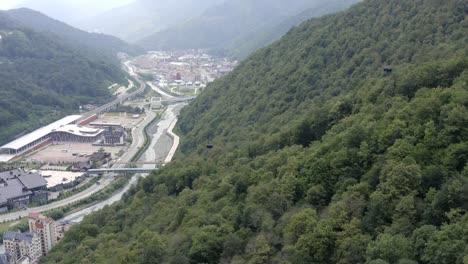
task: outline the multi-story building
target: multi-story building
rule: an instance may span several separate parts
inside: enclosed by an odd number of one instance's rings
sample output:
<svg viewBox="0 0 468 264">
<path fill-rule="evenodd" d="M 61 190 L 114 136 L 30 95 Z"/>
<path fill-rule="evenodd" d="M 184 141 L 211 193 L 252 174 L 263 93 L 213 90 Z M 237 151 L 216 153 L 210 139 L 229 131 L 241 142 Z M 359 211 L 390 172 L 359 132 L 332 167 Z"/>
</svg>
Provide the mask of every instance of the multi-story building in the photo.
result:
<svg viewBox="0 0 468 264">
<path fill-rule="evenodd" d="M 40 239 L 42 255 L 46 255 L 52 248 L 57 242 L 57 239 L 55 221 L 51 218 L 47 217 L 39 213 L 29 213 L 29 226 L 30 232 L 34 232 L 37 233 Z"/>
<path fill-rule="evenodd" d="M 124 138 L 125 140 L 125 135 L 123 131 L 117 131 L 109 129 L 110 130 L 105 131 L 104 134 L 104 144 L 106 145 L 117 146 L 124 145 L 125 143 Z"/>
<path fill-rule="evenodd" d="M 39 258 L 42 256 L 41 244 L 40 239 L 38 234 L 34 232 L 22 233 L 14 231 L 8 231 L 4 233 L 3 240 L 5 248 L 5 252 L 14 259 L 29 259 L 33 263 L 38 263 Z"/>
</svg>

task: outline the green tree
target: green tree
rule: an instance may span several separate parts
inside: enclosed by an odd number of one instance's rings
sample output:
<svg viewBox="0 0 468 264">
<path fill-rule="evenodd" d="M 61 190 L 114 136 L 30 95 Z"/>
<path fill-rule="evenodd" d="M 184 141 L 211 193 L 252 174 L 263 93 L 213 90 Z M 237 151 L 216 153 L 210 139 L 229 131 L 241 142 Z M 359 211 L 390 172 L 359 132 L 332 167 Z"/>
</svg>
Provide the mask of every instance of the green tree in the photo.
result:
<svg viewBox="0 0 468 264">
<path fill-rule="evenodd" d="M 223 244 L 223 237 L 218 231 L 217 227 L 213 226 L 207 226 L 201 228 L 193 235 L 192 240 L 192 245 L 189 252 L 189 255 L 191 263 L 218 263 L 220 256 L 222 252 Z"/>
<path fill-rule="evenodd" d="M 377 260 L 380 259 L 388 262 L 389 263 L 397 263 L 401 259 L 412 259 L 411 243 L 405 236 L 400 235 L 381 234 L 383 235 L 379 235 L 377 239 L 369 244 L 367 250 L 367 261 Z"/>
</svg>

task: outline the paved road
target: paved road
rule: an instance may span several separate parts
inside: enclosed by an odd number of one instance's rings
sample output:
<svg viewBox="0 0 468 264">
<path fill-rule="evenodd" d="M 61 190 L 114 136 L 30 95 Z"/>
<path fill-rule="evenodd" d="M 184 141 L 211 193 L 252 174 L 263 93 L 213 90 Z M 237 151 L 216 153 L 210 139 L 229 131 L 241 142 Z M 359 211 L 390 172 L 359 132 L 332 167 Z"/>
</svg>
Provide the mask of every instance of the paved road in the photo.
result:
<svg viewBox="0 0 468 264">
<path fill-rule="evenodd" d="M 70 197 L 66 199 L 39 207 L 29 208 L 26 210 L 11 213 L 2 215 L 0 215 L 0 222 L 7 222 L 19 219 L 19 218 L 28 217 L 29 213 L 36 212 L 43 212 L 55 209 L 66 206 L 72 203 L 74 203 L 89 197 L 94 194 L 98 192 L 106 187 L 113 181 L 114 177 L 110 175 L 107 175 L 102 178 L 100 185 L 95 185 L 76 195 Z"/>
<path fill-rule="evenodd" d="M 162 96 L 163 100 L 171 99 L 175 99 L 178 98 L 164 91 L 158 86 L 151 82 L 147 82 L 145 83 L 151 87 L 151 88 Z"/>
<path fill-rule="evenodd" d="M 108 103 L 95 109 L 84 114 L 83 115 L 83 119 L 102 112 L 116 105 L 121 103 L 126 100 L 144 92 L 146 85 L 143 81 L 139 79 L 137 74 L 135 72 L 134 68 L 130 64 L 128 61 L 123 64 L 125 65 L 124 70 L 125 70 L 133 77 L 138 81 L 139 85 L 140 88 L 134 92 L 129 94 L 125 94 L 120 96 L 116 99 L 111 102 Z"/>
</svg>

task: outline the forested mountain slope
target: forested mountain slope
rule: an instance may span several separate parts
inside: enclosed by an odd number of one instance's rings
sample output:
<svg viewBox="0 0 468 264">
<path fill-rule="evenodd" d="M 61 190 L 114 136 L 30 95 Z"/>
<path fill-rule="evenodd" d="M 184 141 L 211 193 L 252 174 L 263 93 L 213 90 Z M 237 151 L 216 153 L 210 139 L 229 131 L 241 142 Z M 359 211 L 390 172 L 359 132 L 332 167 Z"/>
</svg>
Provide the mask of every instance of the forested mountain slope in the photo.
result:
<svg viewBox="0 0 468 264">
<path fill-rule="evenodd" d="M 269 24 L 262 28 L 250 33 L 239 36 L 233 40 L 225 47 L 219 49 L 231 57 L 242 59 L 247 57 L 255 51 L 268 45 L 279 39 L 292 28 L 299 25 L 306 20 L 337 12 L 343 10 L 360 1 L 361 0 L 349 0 L 345 1 L 341 0 L 332 0 L 328 1 L 319 1 L 312 7 L 291 16 L 278 23 Z"/>
<path fill-rule="evenodd" d="M 127 43 L 115 37 L 107 35 L 94 33 L 90 33 L 83 31 L 51 18 L 39 12 L 26 8 L 14 9 L 5 12 L 12 18 L 20 22 L 27 27 L 40 32 L 48 32 L 56 35 L 69 46 L 75 46 L 81 48 L 88 48 L 92 52 L 99 54 L 105 54 L 109 56 L 115 57 L 118 52 L 124 52 L 132 55 L 136 55 L 143 52 L 142 48 Z"/>
<path fill-rule="evenodd" d="M 69 46 L 56 35 L 44 32 L 41 33 L 25 27 L 21 21 L 16 21 L 4 12 L 0 12 L 0 19 L 0 140 L 1 144 L 56 119 L 69 112 L 77 112 L 79 104 L 90 103 L 99 103 L 111 97 L 106 87 L 116 82 L 125 83 L 125 77 L 118 63 L 106 56 L 98 55 L 86 48 L 79 48 L 75 45 Z"/>
<path fill-rule="evenodd" d="M 249 54 L 259 48 L 269 44 L 283 35 L 293 26 L 307 19 L 303 18 L 298 22 L 288 20 L 302 17 L 305 9 L 315 9 L 310 18 L 342 10 L 357 2 L 357 0 L 297 0 L 293 1 L 283 0 L 227 0 L 220 4 L 209 8 L 200 15 L 192 19 L 167 28 L 139 41 L 138 44 L 148 49 L 159 50 L 209 49 L 211 53 L 230 54 L 240 52 Z M 263 39 L 262 35 L 271 33 L 275 36 L 271 42 L 267 39 Z M 281 23 L 287 23 L 282 28 Z"/>
<path fill-rule="evenodd" d="M 461 264 L 467 262 L 468 222 L 468 46 L 468 2 L 464 0 L 367 0 L 340 14 L 311 20 L 292 30 L 278 42 L 254 54 L 229 75 L 215 82 L 181 114 L 178 128 L 183 137 L 181 150 L 176 161 L 143 180 L 118 204 L 91 215 L 72 229 L 43 262 L 48 263 L 206 263 L 398 263 Z M 392 67 L 392 73 L 384 73 L 384 67 Z M 215 147 L 210 150 L 205 147 L 208 141 Z"/>
</svg>

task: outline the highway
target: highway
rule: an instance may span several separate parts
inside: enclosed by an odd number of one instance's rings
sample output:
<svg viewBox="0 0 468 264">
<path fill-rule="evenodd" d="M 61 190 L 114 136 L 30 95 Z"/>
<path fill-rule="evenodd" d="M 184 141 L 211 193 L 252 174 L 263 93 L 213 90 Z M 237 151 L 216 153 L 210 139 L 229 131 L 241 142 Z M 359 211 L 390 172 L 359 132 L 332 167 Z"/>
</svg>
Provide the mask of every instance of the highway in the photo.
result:
<svg viewBox="0 0 468 264">
<path fill-rule="evenodd" d="M 145 83 L 151 87 L 151 88 L 162 96 L 163 100 L 172 99 L 176 99 L 177 97 L 171 95 L 164 91 L 159 87 L 153 83 L 151 82 L 147 82 Z"/>
<path fill-rule="evenodd" d="M 93 115 L 96 114 L 102 113 L 118 104 L 122 103 L 128 99 L 133 97 L 144 92 L 145 88 L 146 88 L 146 84 L 138 78 L 138 76 L 132 66 L 131 66 L 129 61 L 128 61 L 124 63 L 123 64 L 127 67 L 123 67 L 128 73 L 138 81 L 139 85 L 140 88 L 134 92 L 129 94 L 124 94 L 120 96 L 116 99 L 111 102 L 108 103 L 95 109 L 84 114 L 82 119 L 84 119 Z"/>
<path fill-rule="evenodd" d="M 159 169 L 157 168 L 149 168 L 151 169 L 143 168 L 117 168 L 111 167 L 113 168 L 108 168 L 94 169 L 88 170 L 88 175 L 97 175 L 107 173 L 123 173 L 121 174 L 130 173 L 150 173 L 154 170 Z"/>
</svg>

